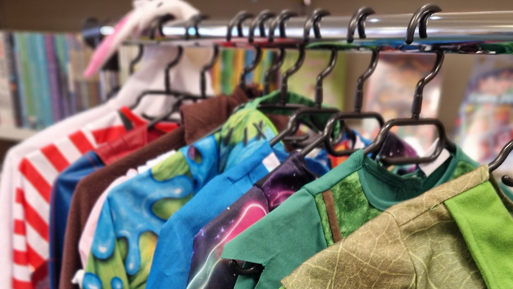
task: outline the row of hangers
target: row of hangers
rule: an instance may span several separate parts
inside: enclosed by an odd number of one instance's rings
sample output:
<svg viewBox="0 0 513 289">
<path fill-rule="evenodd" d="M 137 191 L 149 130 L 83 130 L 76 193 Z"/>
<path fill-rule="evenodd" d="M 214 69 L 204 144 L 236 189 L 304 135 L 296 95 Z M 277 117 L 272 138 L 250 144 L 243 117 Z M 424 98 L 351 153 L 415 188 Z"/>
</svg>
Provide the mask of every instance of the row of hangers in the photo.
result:
<svg viewBox="0 0 513 289">
<path fill-rule="evenodd" d="M 342 112 L 335 108 L 323 107 L 323 81 L 332 71 L 337 61 L 338 52 L 341 48 L 327 44 L 319 48 L 331 51 L 328 65 L 316 78 L 314 106 L 310 107 L 300 104 L 288 103 L 288 79 L 302 67 L 306 54 L 306 46 L 310 40 L 311 29 L 316 39 L 321 39 L 319 23 L 323 17 L 330 15 L 329 11 L 317 8 L 307 19 L 304 24 L 303 43 L 296 45 L 298 57 L 294 64 L 282 74 L 280 86 L 280 97 L 277 103 L 260 104 L 257 108 L 261 110 L 278 109 L 285 111 L 293 111 L 286 128 L 270 141 L 271 147 L 281 141 L 297 143 L 301 141 L 305 144 L 300 152 L 305 156 L 315 148 L 323 145 L 330 154 L 336 156 L 348 156 L 357 150 L 335 151 L 334 144 L 341 138 L 334 131 L 342 132 L 354 140 L 352 132 L 345 124 L 345 120 L 354 120 L 373 119 L 377 121 L 381 129 L 375 140 L 363 152 L 375 159 L 392 127 L 432 125 L 437 128 L 439 139 L 434 151 L 430 156 L 404 158 L 381 156 L 379 161 L 386 165 L 420 164 L 434 162 L 445 149 L 454 154 L 456 146 L 447 136 L 443 123 L 438 118 L 420 118 L 424 87 L 439 73 L 444 60 L 444 53 L 441 49 L 435 52 L 436 58 L 432 70 L 419 81 L 415 89 L 410 118 L 400 118 L 392 119 L 385 123 L 383 116 L 377 112 L 362 112 L 364 83 L 374 72 L 379 60 L 380 47 L 373 49 L 371 61 L 367 69 L 358 79 L 356 88 L 354 108 L 352 112 Z M 277 15 L 267 9 L 256 15 L 241 10 L 228 22 L 225 46 L 230 46 L 234 28 L 239 37 L 243 37 L 242 22 L 252 18 L 247 42 L 255 48 L 255 56 L 251 64 L 244 68 L 240 76 L 239 86 L 244 89 L 246 85 L 246 76 L 257 68 L 262 58 L 262 48 L 254 42 L 255 33 L 259 30 L 260 37 L 267 38 L 268 43 L 274 43 L 273 47 L 279 51 L 276 61 L 264 74 L 264 95 L 269 93 L 271 76 L 278 72 L 283 64 L 287 49 L 291 49 L 290 44 L 274 42 L 275 37 L 274 32 L 278 28 L 280 38 L 286 38 L 285 27 L 287 19 L 298 16 L 296 12 L 285 10 Z M 196 95 L 185 92 L 172 90 L 170 80 L 170 70 L 178 64 L 183 55 L 183 47 L 179 46 L 176 58 L 165 67 L 164 90 L 149 90 L 142 93 L 131 108 L 137 107 L 143 98 L 149 95 L 163 95 L 176 97 L 176 102 L 170 111 L 153 119 L 147 126 L 152 127 L 160 121 L 164 120 L 177 111 L 184 100 L 198 101 L 211 96 L 206 96 L 206 74 L 213 66 L 219 55 L 219 48 L 216 44 L 213 48 L 213 58 L 200 70 L 200 94 Z M 427 4 L 418 9 L 412 17 L 406 30 L 405 44 L 411 44 L 418 26 L 420 38 L 427 38 L 427 20 L 433 13 L 441 11 L 439 6 Z M 365 39 L 365 19 L 376 12 L 370 7 L 362 7 L 353 14 L 348 26 L 347 43 L 352 43 L 357 29 L 359 39 Z M 317 138 L 305 143 L 307 136 L 295 136 L 300 124 L 309 119 L 306 123 L 311 125 L 316 115 L 327 115 L 331 116 Z M 495 160 L 489 164 L 490 173 L 494 171 L 502 164 L 513 149 L 513 139 L 501 151 Z M 201 13 L 190 18 L 185 25 L 185 40 L 190 39 L 189 28 L 197 28 L 198 23 L 207 17 Z M 154 39 L 157 29 L 162 33 L 162 24 L 174 18 L 170 15 L 166 15 L 155 20 L 150 29 L 150 39 Z M 232 262 L 233 271 L 238 274 L 252 274 L 259 270 L 254 268 L 240 268 L 237 263 Z M 142 57 L 144 47 L 140 44 L 138 55 L 131 64 L 131 72 L 136 62 Z M 513 179 L 505 175 L 502 180 L 507 186 L 513 186 Z M 265 24 L 270 21 L 269 35 L 266 35 Z M 197 38 L 198 29 L 194 29 Z M 323 125 L 315 124 L 318 128 Z M 241 105 L 234 110 L 240 109 Z"/>
<path fill-rule="evenodd" d="M 227 24 L 226 46 L 231 46 L 232 30 L 236 30 L 238 37 L 243 37 L 242 25 L 245 20 L 252 19 L 249 32 L 248 41 L 255 51 L 255 57 L 251 64 L 244 68 L 240 76 L 239 85 L 243 90 L 246 86 L 246 76 L 257 68 L 262 58 L 262 48 L 253 42 L 257 28 L 261 38 L 267 38 L 268 43 L 274 43 L 273 47 L 279 51 L 274 64 L 264 73 L 263 94 L 270 94 L 271 77 L 281 69 L 288 49 L 297 49 L 298 57 L 294 64 L 282 74 L 280 85 L 280 97 L 278 102 L 261 104 L 256 108 L 260 110 L 278 109 L 292 112 L 286 128 L 270 141 L 271 147 L 282 141 L 291 142 L 302 147 L 301 154 L 305 156 L 314 149 L 322 145 L 332 156 L 347 156 L 354 153 L 356 149 L 338 151 L 333 147 L 340 139 L 343 133 L 354 142 L 355 136 L 344 122 L 348 120 L 357 120 L 372 119 L 377 121 L 381 129 L 374 141 L 364 149 L 364 153 L 375 159 L 392 127 L 432 125 L 437 128 L 439 139 L 431 156 L 404 158 L 381 156 L 379 161 L 386 165 L 420 164 L 433 162 L 438 158 L 444 149 L 454 153 L 457 147 L 447 136 L 443 123 L 438 118 L 420 118 L 424 87 L 439 73 L 444 60 L 444 53 L 441 49 L 435 52 L 436 58 L 432 70 L 418 82 L 415 89 L 410 118 L 396 118 L 386 122 L 380 113 L 362 111 L 364 90 L 364 83 L 374 72 L 379 60 L 380 47 L 373 49 L 370 63 L 367 69 L 357 80 L 353 112 L 342 112 L 337 109 L 323 106 L 323 81 L 332 71 L 337 61 L 338 51 L 342 49 L 327 44 L 319 48 L 331 51 L 327 67 L 317 75 L 313 107 L 288 102 L 288 80 L 304 65 L 306 45 L 310 42 L 310 33 L 312 28 L 316 39 L 321 39 L 319 23 L 323 17 L 330 15 L 329 11 L 317 8 L 307 19 L 304 25 L 303 42 L 293 47 L 286 43 L 276 43 L 274 33 L 277 28 L 281 39 L 286 38 L 285 27 L 287 19 L 299 16 L 296 12 L 284 10 L 277 15 L 265 9 L 256 16 L 243 10 L 236 14 Z M 214 45 L 212 59 L 200 69 L 200 95 L 171 89 L 170 72 L 180 61 L 183 56 L 183 47 L 179 46 L 176 57 L 165 68 L 164 90 L 148 90 L 139 95 L 131 108 L 136 108 L 147 95 L 162 95 L 176 97 L 176 102 L 168 112 L 154 118 L 143 114 L 145 118 L 152 119 L 147 127 L 151 128 L 164 119 L 179 122 L 181 120 L 168 118 L 177 111 L 185 100 L 198 101 L 212 96 L 206 95 L 206 74 L 213 67 L 219 56 L 219 47 Z M 427 20 L 434 13 L 442 11 L 439 6 L 428 4 L 418 9 L 413 15 L 406 30 L 405 45 L 413 43 L 415 31 L 418 26 L 420 38 L 427 38 Z M 353 14 L 349 23 L 346 43 L 352 43 L 357 29 L 359 39 L 365 39 L 365 19 L 376 12 L 371 8 L 363 6 Z M 314 125 L 318 128 L 322 127 L 312 116 L 326 115 L 330 117 L 317 137 L 295 136 L 300 124 Z M 252 275 L 261 273 L 264 268 L 260 264 L 246 264 L 245 268 L 240 267 L 234 259 L 229 264 L 236 275 Z M 488 167 L 490 172 L 497 170 L 504 162 L 513 149 L 513 140 L 510 140 Z M 208 17 L 202 14 L 197 14 L 186 21 L 184 39 L 190 39 L 189 31 L 192 27 L 198 37 L 198 23 Z M 150 39 L 154 39 L 157 30 L 162 34 L 162 25 L 166 22 L 174 19 L 170 14 L 155 19 L 150 28 Z M 143 58 L 144 46 L 140 43 L 138 54 L 130 64 L 130 73 L 133 73 L 135 65 Z M 504 175 L 501 182 L 513 188 L 513 178 Z M 269 35 L 266 35 L 265 25 L 267 21 L 271 21 L 269 25 Z M 221 126 L 208 134 L 209 135 L 219 130 Z M 245 105 L 241 103 L 234 112 Z"/>
</svg>

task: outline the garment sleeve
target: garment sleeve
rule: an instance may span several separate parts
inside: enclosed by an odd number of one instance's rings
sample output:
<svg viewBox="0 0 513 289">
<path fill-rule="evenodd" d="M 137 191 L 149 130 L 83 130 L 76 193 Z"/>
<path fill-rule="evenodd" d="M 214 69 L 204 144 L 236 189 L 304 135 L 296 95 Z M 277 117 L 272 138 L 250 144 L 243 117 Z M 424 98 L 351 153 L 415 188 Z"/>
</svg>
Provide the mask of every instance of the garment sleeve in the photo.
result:
<svg viewBox="0 0 513 289">
<path fill-rule="evenodd" d="M 117 240 L 115 232 L 114 221 L 111 213 L 111 209 L 108 197 L 102 208 L 98 222 L 92 247 L 87 261 L 86 270 L 81 288 L 130 288 L 129 285 L 123 259 L 126 254 L 126 245 L 120 244 L 121 240 Z M 99 244 L 98 239 L 108 239 L 110 244 Z M 94 251 L 102 253 L 97 256 L 95 256 Z"/>
<path fill-rule="evenodd" d="M 366 224 L 343 240 L 315 255 L 300 266 L 291 274 L 282 280 L 282 284 L 286 289 L 307 288 L 373 288 L 378 283 L 380 288 L 412 288 L 415 283 L 414 266 L 409 253 L 401 238 L 399 229 L 392 215 L 385 212 Z"/>
<path fill-rule="evenodd" d="M 280 280 L 289 274 L 304 261 L 327 246 L 322 229 L 321 222 L 313 196 L 303 189 L 294 194 L 276 209 L 236 237 L 224 246 L 222 258 L 240 260 L 264 265 L 264 269 L 257 283 L 256 278 L 243 276 L 239 276 L 235 288 L 280 288 Z"/>
</svg>

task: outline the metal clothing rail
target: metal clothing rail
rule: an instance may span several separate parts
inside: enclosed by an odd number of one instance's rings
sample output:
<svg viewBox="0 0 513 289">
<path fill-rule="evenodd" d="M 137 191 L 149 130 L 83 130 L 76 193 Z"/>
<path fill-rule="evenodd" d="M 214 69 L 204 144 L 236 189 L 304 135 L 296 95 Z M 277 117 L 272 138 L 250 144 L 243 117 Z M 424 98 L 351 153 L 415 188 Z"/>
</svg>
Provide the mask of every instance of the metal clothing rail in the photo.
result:
<svg viewBox="0 0 513 289">
<path fill-rule="evenodd" d="M 492 11 L 488 12 L 434 13 L 428 18 L 426 30 L 428 37 L 424 39 L 420 38 L 416 30 L 413 46 L 444 46 L 448 48 L 448 52 L 467 53 L 479 53 L 483 51 L 494 54 L 494 50 L 499 50 L 503 53 L 509 53 L 509 49 L 505 52 L 503 47 L 509 47 L 509 42 L 513 43 L 513 11 Z M 199 22 L 196 27 L 189 27 L 189 39 L 185 40 L 187 21 L 172 21 L 165 23 L 162 27 L 163 36 L 157 41 L 148 40 L 128 41 L 127 44 L 149 44 L 153 43 L 190 46 L 188 45 L 209 45 L 226 43 L 226 38 L 229 20 L 212 20 L 208 19 Z M 360 39 L 355 35 L 354 46 L 393 46 L 402 48 L 406 34 L 407 26 L 413 14 L 396 14 L 384 15 L 375 14 L 367 16 L 365 23 L 366 39 Z M 310 31 L 310 42 L 336 42 L 345 43 L 349 23 L 352 16 L 325 16 L 320 21 L 320 29 L 321 39 L 315 39 L 312 31 Z M 299 43 L 303 40 L 304 27 L 307 17 L 292 17 L 286 21 L 285 33 L 287 41 L 291 43 Z M 231 41 L 236 45 L 246 45 L 251 23 L 249 19 L 242 24 L 242 31 L 243 37 L 239 37 L 235 27 L 231 30 L 233 37 Z M 105 35 L 112 33 L 113 29 L 109 26 L 104 26 L 96 30 Z M 255 42 L 265 46 L 265 41 L 256 33 Z M 477 46 L 479 48 L 467 50 L 461 49 L 461 45 L 466 46 Z M 499 46 L 482 48 L 481 44 L 495 44 Z M 270 27 L 269 20 L 265 26 L 266 35 L 268 35 Z M 274 34 L 278 38 L 280 34 L 277 27 Z"/>
<path fill-rule="evenodd" d="M 459 41 L 471 42 L 490 41 L 513 42 L 513 11 L 501 11 L 499 12 L 436 13 L 429 17 L 427 27 L 428 39 L 420 39 L 417 32 L 415 37 L 416 43 L 430 43 L 434 41 L 461 42 Z M 407 26 L 412 16 L 411 14 L 380 15 L 375 14 L 367 17 L 365 24 L 365 30 L 367 37 L 366 41 L 381 40 L 404 41 Z M 347 36 L 347 29 L 351 16 L 326 16 L 321 19 L 321 30 L 322 40 L 333 41 L 345 40 Z M 227 36 L 227 24 L 229 20 L 204 20 L 198 24 L 198 33 L 202 39 L 221 40 Z M 302 40 L 304 25 L 307 17 L 293 17 L 286 22 L 286 35 L 288 39 Z M 182 39 L 185 32 L 184 21 L 175 22 L 164 25 L 163 30 L 165 37 L 171 39 Z M 244 38 L 249 36 L 249 21 L 245 21 L 243 27 Z M 277 28 L 274 35 L 279 35 Z M 232 34 L 236 36 L 235 27 Z M 266 26 L 267 34 L 270 27 Z M 189 31 L 192 36 L 195 31 Z M 355 37 L 355 43 L 359 38 Z"/>
</svg>

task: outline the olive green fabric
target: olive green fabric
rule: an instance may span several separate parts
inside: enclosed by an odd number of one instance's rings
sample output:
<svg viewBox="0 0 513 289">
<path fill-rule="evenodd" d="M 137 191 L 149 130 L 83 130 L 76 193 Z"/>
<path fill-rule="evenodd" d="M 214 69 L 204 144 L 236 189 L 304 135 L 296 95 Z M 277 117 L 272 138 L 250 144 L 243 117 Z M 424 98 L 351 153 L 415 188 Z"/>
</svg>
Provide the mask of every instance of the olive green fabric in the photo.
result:
<svg viewBox="0 0 513 289">
<path fill-rule="evenodd" d="M 222 257 L 228 259 L 236 259 L 264 265 L 264 270 L 259 278 L 239 276 L 235 288 L 278 288 L 281 280 L 307 259 L 334 243 L 327 209 L 322 194 L 330 189 L 333 196 L 340 233 L 345 238 L 365 223 L 379 215 L 381 211 L 399 202 L 419 196 L 427 190 L 449 181 L 455 176 L 476 167 L 474 163 L 458 148 L 456 152 L 428 178 L 422 178 L 415 174 L 407 176 L 398 176 L 377 165 L 360 150 L 351 155 L 346 161 L 316 181 L 310 183 L 294 194 L 275 210 L 236 237 L 224 246 Z"/>
<path fill-rule="evenodd" d="M 377 217 L 365 224 L 348 237 L 312 257 L 296 269 L 281 282 L 285 289 L 306 288 L 474 288 L 513 288 L 512 260 L 513 221 L 506 207 L 511 210 L 512 204 L 489 176 L 488 169 L 485 165 L 431 190 L 418 197 L 393 206 Z"/>
</svg>

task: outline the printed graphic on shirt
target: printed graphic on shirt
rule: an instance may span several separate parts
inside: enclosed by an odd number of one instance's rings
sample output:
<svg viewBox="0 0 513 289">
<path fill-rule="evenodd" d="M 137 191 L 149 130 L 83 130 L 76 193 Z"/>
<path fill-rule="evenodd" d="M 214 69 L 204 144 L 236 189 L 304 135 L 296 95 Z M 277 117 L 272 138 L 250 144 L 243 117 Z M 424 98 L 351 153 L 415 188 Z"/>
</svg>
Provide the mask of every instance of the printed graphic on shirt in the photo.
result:
<svg viewBox="0 0 513 289">
<path fill-rule="evenodd" d="M 297 152 L 274 170 L 262 184 L 257 184 L 233 204 L 199 231 L 194 239 L 193 254 L 187 288 L 233 288 L 237 279 L 229 265 L 227 259 L 221 259 L 221 255 L 224 245 L 253 224 L 262 218 L 282 203 L 290 196 L 304 185 L 316 179 L 305 167 L 304 160 Z"/>
<path fill-rule="evenodd" d="M 238 112 L 227 121 L 221 131 L 200 140 L 193 144 L 182 149 L 150 170 L 145 172 L 113 189 L 109 194 L 101 212 L 87 265 L 83 283 L 83 288 L 144 288 L 148 277 L 160 229 L 169 218 L 186 203 L 209 181 L 218 174 L 242 162 L 265 142 L 276 136 L 276 131 L 272 123 L 262 113 L 252 109 L 245 109 Z M 280 143 L 278 147 L 284 150 Z"/>
</svg>

